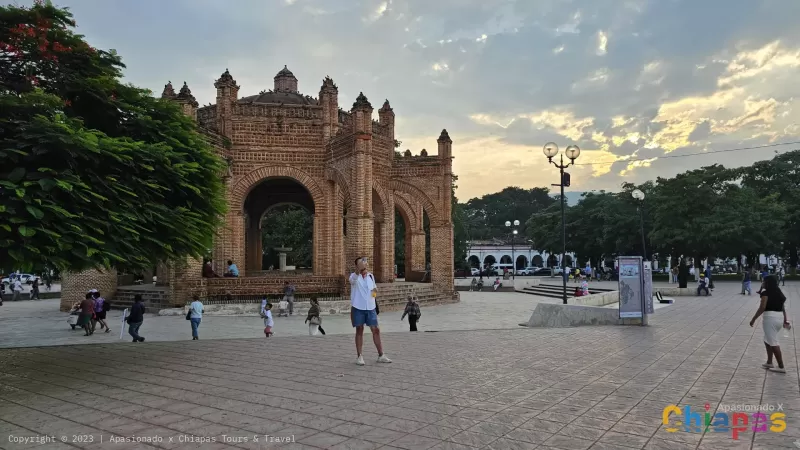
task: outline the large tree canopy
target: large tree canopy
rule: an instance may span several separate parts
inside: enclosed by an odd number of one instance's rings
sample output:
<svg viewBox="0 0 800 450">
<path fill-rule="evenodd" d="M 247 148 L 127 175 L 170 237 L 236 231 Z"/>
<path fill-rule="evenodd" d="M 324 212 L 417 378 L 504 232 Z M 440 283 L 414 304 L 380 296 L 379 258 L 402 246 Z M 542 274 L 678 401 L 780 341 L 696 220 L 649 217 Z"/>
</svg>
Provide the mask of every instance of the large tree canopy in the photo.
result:
<svg viewBox="0 0 800 450">
<path fill-rule="evenodd" d="M 195 123 L 173 103 L 153 98 L 150 92 L 120 82 L 124 66 L 116 52 L 94 49 L 72 30 L 75 24 L 69 11 L 39 1 L 32 7 L 0 6 L 0 204 L 0 213 L 9 219 L 0 222 L 0 267 L 17 268 L 46 265 L 72 270 L 111 266 L 135 268 L 151 267 L 155 261 L 203 255 L 210 246 L 220 215 L 224 213 L 223 186 L 219 176 L 224 164 L 198 132 Z"/>
</svg>

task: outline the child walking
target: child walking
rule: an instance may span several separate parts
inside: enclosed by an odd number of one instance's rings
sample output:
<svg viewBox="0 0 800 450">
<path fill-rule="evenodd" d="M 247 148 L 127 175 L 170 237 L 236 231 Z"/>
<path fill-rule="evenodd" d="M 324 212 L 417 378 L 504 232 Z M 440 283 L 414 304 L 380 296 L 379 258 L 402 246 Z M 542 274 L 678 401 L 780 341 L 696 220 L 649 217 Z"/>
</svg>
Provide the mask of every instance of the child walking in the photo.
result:
<svg viewBox="0 0 800 450">
<path fill-rule="evenodd" d="M 408 296 L 408 301 L 401 317 L 401 322 L 408 315 L 408 321 L 411 333 L 418 331 L 417 326 L 418 321 L 421 316 L 421 312 L 419 306 L 414 297 Z"/>
<path fill-rule="evenodd" d="M 267 302 L 262 312 L 264 319 L 264 323 L 265 327 L 264 332 L 266 337 L 268 338 L 273 335 L 272 328 L 274 325 L 273 317 L 271 312 L 272 304 Z"/>
<path fill-rule="evenodd" d="M 286 298 L 286 296 L 279 301 L 278 309 L 279 309 L 278 313 L 278 317 L 285 316 L 283 317 L 288 317 L 289 315 L 289 303 Z"/>
</svg>

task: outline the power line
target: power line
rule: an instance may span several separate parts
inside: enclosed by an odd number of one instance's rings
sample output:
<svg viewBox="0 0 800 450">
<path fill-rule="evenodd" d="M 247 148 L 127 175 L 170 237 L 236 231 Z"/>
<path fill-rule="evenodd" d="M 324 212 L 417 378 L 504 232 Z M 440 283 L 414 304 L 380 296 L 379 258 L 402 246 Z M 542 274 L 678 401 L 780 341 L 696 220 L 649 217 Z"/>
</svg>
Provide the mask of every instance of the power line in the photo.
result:
<svg viewBox="0 0 800 450">
<path fill-rule="evenodd" d="M 720 153 L 740 151 L 759 149 L 790 145 L 796 145 L 800 144 L 800 140 L 799 141 L 791 142 L 763 145 L 759 146 L 736 148 L 719 150 L 679 155 L 671 155 L 653 157 L 657 159 L 679 158 L 706 155 Z M 612 164 L 618 162 L 626 162 L 647 161 L 654 158 L 639 158 L 637 159 L 624 159 L 608 162 L 575 163 L 576 166 L 587 166 Z"/>
</svg>

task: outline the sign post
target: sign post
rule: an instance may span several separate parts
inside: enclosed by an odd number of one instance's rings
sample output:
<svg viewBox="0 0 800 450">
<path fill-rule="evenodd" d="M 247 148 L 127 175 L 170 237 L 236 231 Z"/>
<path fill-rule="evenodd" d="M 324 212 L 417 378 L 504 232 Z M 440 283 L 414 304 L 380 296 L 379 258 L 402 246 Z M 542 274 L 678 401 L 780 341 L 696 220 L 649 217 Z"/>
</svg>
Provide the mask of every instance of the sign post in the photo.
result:
<svg viewBox="0 0 800 450">
<path fill-rule="evenodd" d="M 122 340 L 125 327 L 125 320 L 128 314 L 129 310 L 127 307 L 126 309 L 124 309 L 121 321 L 120 332 L 120 338 L 118 338 Z"/>
<path fill-rule="evenodd" d="M 640 318 L 642 321 L 642 326 L 647 325 L 647 314 L 653 314 L 652 287 L 652 271 L 649 266 L 645 266 L 641 257 L 618 257 L 619 279 L 619 315 L 620 319 L 631 318 Z"/>
</svg>

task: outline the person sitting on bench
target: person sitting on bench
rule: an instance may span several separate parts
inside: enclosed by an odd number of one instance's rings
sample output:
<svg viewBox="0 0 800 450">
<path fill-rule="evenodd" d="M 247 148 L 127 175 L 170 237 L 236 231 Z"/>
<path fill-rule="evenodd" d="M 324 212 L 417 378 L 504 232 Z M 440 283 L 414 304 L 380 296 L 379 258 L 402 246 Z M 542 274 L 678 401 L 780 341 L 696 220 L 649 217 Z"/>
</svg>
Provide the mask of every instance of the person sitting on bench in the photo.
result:
<svg viewBox="0 0 800 450">
<path fill-rule="evenodd" d="M 700 296 L 702 291 L 704 290 L 706 294 L 706 296 L 710 296 L 711 294 L 709 290 L 708 280 L 705 276 L 705 274 L 701 273 L 699 278 L 697 291 L 697 295 Z"/>
</svg>

